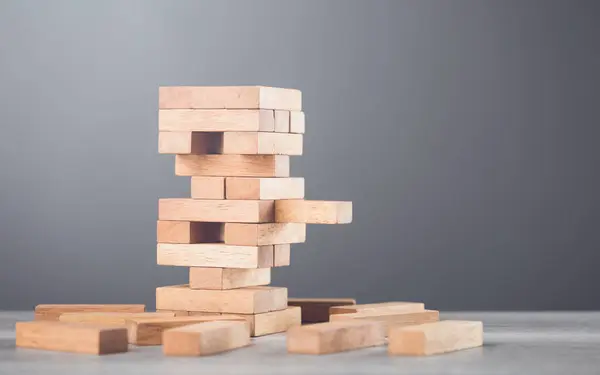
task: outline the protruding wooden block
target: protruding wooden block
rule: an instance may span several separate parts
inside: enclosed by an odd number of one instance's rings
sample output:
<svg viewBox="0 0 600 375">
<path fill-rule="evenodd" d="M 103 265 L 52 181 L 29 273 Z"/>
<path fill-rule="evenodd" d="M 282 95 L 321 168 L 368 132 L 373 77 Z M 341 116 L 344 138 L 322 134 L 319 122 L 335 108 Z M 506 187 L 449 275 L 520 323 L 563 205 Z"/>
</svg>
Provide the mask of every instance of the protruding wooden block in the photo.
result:
<svg viewBox="0 0 600 375">
<path fill-rule="evenodd" d="M 368 321 L 352 321 L 346 321 L 322 323 L 291 328 L 287 333 L 287 349 L 289 353 L 308 354 L 328 354 L 375 346 L 383 345 L 385 340 L 385 330 L 383 326 L 380 322 Z"/>
<path fill-rule="evenodd" d="M 182 132 L 221 132 L 234 131 L 273 132 L 275 127 L 274 112 L 271 110 L 200 110 L 176 109 L 174 110 L 159 110 L 159 131 Z"/>
<path fill-rule="evenodd" d="M 174 221 L 159 221 L 157 223 L 157 242 L 162 243 L 187 244 L 208 243 L 217 243 L 223 241 L 223 227 L 222 223 L 204 222 Z"/>
<path fill-rule="evenodd" d="M 293 133 L 299 133 L 304 134 L 305 132 L 305 116 L 304 112 L 297 111 L 294 111 L 290 112 L 290 132 Z"/>
<path fill-rule="evenodd" d="M 482 346 L 483 344 L 483 326 L 482 322 L 476 321 L 453 321 L 449 320 L 432 323 L 402 327 L 392 327 L 389 332 L 389 340 L 388 353 L 392 355 L 405 355 L 420 356 L 438 354 L 450 352 Z"/>
<path fill-rule="evenodd" d="M 278 244 L 274 246 L 274 252 L 273 267 L 289 266 L 291 258 L 291 248 L 290 244 Z"/>
<path fill-rule="evenodd" d="M 220 150 L 220 154 L 269 155 L 302 155 L 303 149 L 303 136 L 300 134 L 257 132 L 227 132 L 222 134 L 222 142 Z"/>
<path fill-rule="evenodd" d="M 329 309 L 334 306 L 355 305 L 356 300 L 351 298 L 288 298 L 288 306 L 297 306 L 301 307 L 302 313 L 302 324 L 311 323 L 320 323 L 329 321 Z"/>
<path fill-rule="evenodd" d="M 34 321 L 30 322 L 16 322 L 16 346 L 26 348 L 57 351 L 92 354 L 107 354 L 127 352 L 128 348 L 127 337 L 127 331 L 125 327 L 102 327 L 93 325 L 68 323 L 53 321 Z"/>
<path fill-rule="evenodd" d="M 230 316 L 235 317 L 240 317 L 246 320 L 250 325 L 251 332 L 250 333 L 252 337 L 262 336 L 286 331 L 295 326 L 301 325 L 301 312 L 299 307 L 288 307 L 287 309 L 258 314 L 245 315 L 225 314 L 221 315 L 224 317 Z"/>
<path fill-rule="evenodd" d="M 191 198 L 196 199 L 203 199 L 214 200 L 225 199 L 225 177 L 220 177 L 194 176 L 191 179 Z"/>
<path fill-rule="evenodd" d="M 210 290 L 192 289 L 187 285 L 172 286 L 160 287 L 156 289 L 156 305 L 158 309 L 166 309 L 211 312 L 239 314 L 254 314 L 285 309 L 287 306 L 287 288 L 261 286 L 227 290 Z"/>
<path fill-rule="evenodd" d="M 174 132 L 168 131 L 161 131 L 159 134 L 159 153 L 164 154 L 202 154 L 213 153 L 214 147 L 219 146 L 212 140 L 211 135 L 216 133 L 206 133 L 184 132 L 178 131 Z"/>
<path fill-rule="evenodd" d="M 305 184 L 304 178 L 250 178 L 228 177 L 225 184 L 226 190 L 226 199 L 235 199 L 246 200 L 251 199 L 268 200 L 291 199 L 299 199 L 304 198 L 305 192 Z"/>
<path fill-rule="evenodd" d="M 191 267 L 189 271 L 189 284 L 191 289 L 208 289 L 221 290 L 238 288 L 252 286 L 268 285 L 271 281 L 271 268 L 265 268 L 246 269 L 224 268 L 219 268 Z"/>
<path fill-rule="evenodd" d="M 352 202 L 328 201 L 292 200 L 277 200 L 275 203 L 275 222 L 305 223 L 314 224 L 345 224 L 352 222 Z"/>
<path fill-rule="evenodd" d="M 179 176 L 218 176 L 229 177 L 233 176 L 240 177 L 289 177 L 290 171 L 289 156 L 285 155 L 176 155 L 175 160 L 175 174 Z"/>
<path fill-rule="evenodd" d="M 168 356 L 197 356 L 210 355 L 250 345 L 250 340 L 249 329 L 246 322 L 238 321 L 214 321 L 169 329 L 163 332 L 163 353 Z"/>
<path fill-rule="evenodd" d="M 306 224 L 296 223 L 272 223 L 254 224 L 232 223 L 224 223 L 224 243 L 232 245 L 248 245 L 255 246 L 277 244 L 282 244 L 301 243 L 306 241 Z"/>
<path fill-rule="evenodd" d="M 59 317 L 59 321 L 63 322 L 78 323 L 87 323 L 105 326 L 116 326 L 125 325 L 128 319 L 142 318 L 147 319 L 175 317 L 173 312 L 147 312 L 139 313 L 117 312 L 83 312 L 81 313 L 64 313 Z"/>
<path fill-rule="evenodd" d="M 274 263 L 274 248 L 272 245 L 262 246 L 239 246 L 220 244 L 171 244 L 159 243 L 157 246 L 157 265 L 196 267 L 241 268 L 262 268 L 273 267 Z"/>
<path fill-rule="evenodd" d="M 384 323 L 386 330 L 391 326 L 401 326 L 421 324 L 439 321 L 439 312 L 435 310 L 423 310 L 425 311 L 409 312 L 393 312 L 395 311 L 377 312 L 351 313 L 347 314 L 336 314 L 330 315 L 330 321 L 364 320 L 369 321 L 378 321 Z"/>
<path fill-rule="evenodd" d="M 290 89 L 260 86 L 216 86 L 212 87 L 174 86 L 159 87 L 159 108 L 164 109 L 184 108 L 197 109 L 263 109 L 301 110 L 302 96 L 301 91 L 294 89 Z"/>
<path fill-rule="evenodd" d="M 251 223 L 272 222 L 274 217 L 274 202 L 265 200 L 204 200 L 181 198 L 164 198 L 159 200 L 158 211 L 159 220 L 182 221 L 217 222 L 234 222 Z"/>
<path fill-rule="evenodd" d="M 60 315 L 64 313 L 83 312 L 125 312 L 140 313 L 145 311 L 145 305 L 141 304 L 40 304 L 35 307 L 35 320 L 58 320 Z"/>
<path fill-rule="evenodd" d="M 275 126 L 275 132 L 288 133 L 290 132 L 290 111 L 282 110 L 275 110 L 274 112 Z"/>
<path fill-rule="evenodd" d="M 362 304 L 358 304 L 339 306 L 332 306 L 330 309 L 330 314 L 362 313 L 374 313 L 395 312 L 399 313 L 408 312 L 415 312 L 424 311 L 425 307 L 424 303 L 416 302 L 381 302 L 383 303 Z"/>
</svg>

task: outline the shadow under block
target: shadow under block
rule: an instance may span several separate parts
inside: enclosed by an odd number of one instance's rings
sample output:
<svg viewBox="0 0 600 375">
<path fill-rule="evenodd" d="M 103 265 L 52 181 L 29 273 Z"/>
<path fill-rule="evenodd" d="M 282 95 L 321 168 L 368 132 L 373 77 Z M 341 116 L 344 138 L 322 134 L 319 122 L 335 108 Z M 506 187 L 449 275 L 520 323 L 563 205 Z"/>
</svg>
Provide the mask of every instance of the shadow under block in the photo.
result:
<svg viewBox="0 0 600 375">
<path fill-rule="evenodd" d="M 251 223 L 272 222 L 274 217 L 274 201 L 262 200 L 203 200 L 183 198 L 161 198 L 158 204 L 158 220 L 181 221 L 218 222 L 230 222 Z"/>
<path fill-rule="evenodd" d="M 203 289 L 222 290 L 239 288 L 253 286 L 268 285 L 271 281 L 271 268 L 265 268 L 244 269 L 226 268 L 209 268 L 191 267 L 189 270 L 189 286 L 193 289 Z"/>
<path fill-rule="evenodd" d="M 304 178 L 255 178 L 233 177 L 227 177 L 225 181 L 225 194 L 227 199 L 233 199 L 246 200 L 250 199 L 265 200 L 294 199 L 300 199 L 304 198 L 305 192 L 305 183 Z"/>
<path fill-rule="evenodd" d="M 332 306 L 330 309 L 330 314 L 362 313 L 373 313 L 396 312 L 400 313 L 405 312 L 413 312 L 424 311 L 425 307 L 424 303 L 416 302 L 381 302 L 383 303 L 362 304 L 339 306 Z"/>
<path fill-rule="evenodd" d="M 404 355 L 421 356 L 445 353 L 482 346 L 483 344 L 483 326 L 482 322 L 474 321 L 453 321 L 450 320 L 405 327 L 392 327 L 389 332 L 389 340 L 388 353 L 391 355 Z"/>
<path fill-rule="evenodd" d="M 246 315 L 224 314 L 221 316 L 226 317 L 240 317 L 248 322 L 250 326 L 250 333 L 252 337 L 262 336 L 286 331 L 293 327 L 301 325 L 301 311 L 299 307 L 288 307 L 286 309 L 264 313 Z"/>
<path fill-rule="evenodd" d="M 289 177 L 290 169 L 289 156 L 285 155 L 175 155 L 175 174 L 178 176 L 211 176 L 234 177 Z"/>
<path fill-rule="evenodd" d="M 306 354 L 328 354 L 375 346 L 383 345 L 385 341 L 385 328 L 380 322 L 368 321 L 355 321 L 349 320 L 336 322 L 320 323 L 291 328 L 287 333 L 287 349 L 289 353 Z"/>
<path fill-rule="evenodd" d="M 347 298 L 288 298 L 288 306 L 300 306 L 302 313 L 302 323 L 320 323 L 329 321 L 329 311 L 331 307 L 343 305 L 353 305 L 356 303 L 356 299 Z"/>
<path fill-rule="evenodd" d="M 300 90 L 259 86 L 165 86 L 159 88 L 159 109 L 175 109 L 179 108 L 196 109 L 263 109 L 302 110 L 302 95 Z"/>
<path fill-rule="evenodd" d="M 261 132 L 273 132 L 275 128 L 274 112 L 271 110 L 201 110 L 176 109 L 172 110 L 159 110 L 159 131 L 162 132 L 234 132 L 238 131 Z"/>
<path fill-rule="evenodd" d="M 276 245 L 273 245 L 274 248 L 273 267 L 289 266 L 291 258 L 291 248 L 290 244 L 280 244 Z"/>
<path fill-rule="evenodd" d="M 251 340 L 247 323 L 240 321 L 214 321 L 169 329 L 164 331 L 162 340 L 163 344 L 163 353 L 168 356 L 197 356 L 210 355 L 250 345 Z"/>
<path fill-rule="evenodd" d="M 411 312 L 372 312 L 343 314 L 336 314 L 330 315 L 330 321 L 343 321 L 354 320 L 375 321 L 382 322 L 387 330 L 390 326 L 401 326 L 414 325 L 439 321 L 439 312 L 435 310 L 423 310 L 425 311 Z"/>
<path fill-rule="evenodd" d="M 60 322 L 81 323 L 86 323 L 104 326 L 116 326 L 125 325 L 128 319 L 141 318 L 149 319 L 174 317 L 174 313 L 170 312 L 153 312 L 135 313 L 105 312 L 85 312 L 81 313 L 64 313 L 59 318 Z"/>
<path fill-rule="evenodd" d="M 287 289 L 280 287 L 261 286 L 227 290 L 212 290 L 192 289 L 187 285 L 170 286 L 160 287 L 156 289 L 156 309 L 162 309 L 241 314 L 255 314 L 285 309 L 287 306 Z"/>
<path fill-rule="evenodd" d="M 290 113 L 290 133 L 297 133 L 304 134 L 305 132 L 305 116 L 304 112 L 298 111 L 293 111 L 291 112 Z"/>
<path fill-rule="evenodd" d="M 128 352 L 127 333 L 126 327 L 105 327 L 83 324 L 68 323 L 53 321 L 34 321 L 30 322 L 16 322 L 16 346 L 26 348 L 57 351 L 91 354 L 106 354 Z"/>
<path fill-rule="evenodd" d="M 191 179 L 191 198 L 196 199 L 203 199 L 218 200 L 225 199 L 225 177 L 220 177 L 193 176 Z"/>
<path fill-rule="evenodd" d="M 275 222 L 286 223 L 329 224 L 344 224 L 351 223 L 352 219 L 352 202 L 332 201 L 289 200 L 277 200 L 275 203 Z"/>
<path fill-rule="evenodd" d="M 232 245 L 246 245 L 255 246 L 281 244 L 302 243 L 306 241 L 306 224 L 298 223 L 272 223 L 254 224 L 232 223 L 224 223 L 224 243 Z"/>
<path fill-rule="evenodd" d="M 35 320 L 58 320 L 60 315 L 64 313 L 83 312 L 125 312 L 140 313 L 145 311 L 145 305 L 141 304 L 40 304 L 35 307 Z"/>
<path fill-rule="evenodd" d="M 175 244 L 159 243 L 157 246 L 157 264 L 169 266 L 202 267 L 235 268 L 265 268 L 274 266 L 274 248 L 272 245 L 262 246 L 239 246 L 220 244 Z"/>
<path fill-rule="evenodd" d="M 157 223 L 157 242 L 162 243 L 185 244 L 208 243 L 217 243 L 223 241 L 223 232 L 221 223 L 205 222 L 173 221 L 159 221 Z"/>
</svg>

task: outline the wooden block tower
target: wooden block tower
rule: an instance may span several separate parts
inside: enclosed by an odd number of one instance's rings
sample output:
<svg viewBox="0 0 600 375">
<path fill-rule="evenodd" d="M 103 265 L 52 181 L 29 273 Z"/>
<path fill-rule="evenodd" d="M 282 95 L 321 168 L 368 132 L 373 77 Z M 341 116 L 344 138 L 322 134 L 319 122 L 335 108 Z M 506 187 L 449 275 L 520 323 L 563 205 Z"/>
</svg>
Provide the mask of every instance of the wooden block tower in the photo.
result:
<svg viewBox="0 0 600 375">
<path fill-rule="evenodd" d="M 350 223 L 352 218 L 352 202 L 320 201 L 304 201 L 304 179 L 290 177 L 289 156 L 302 154 L 305 121 L 299 90 L 255 86 L 251 87 L 160 87 L 159 92 L 159 153 L 175 154 L 175 175 L 191 177 L 191 198 L 168 198 L 159 200 L 157 230 L 157 263 L 161 265 L 189 267 L 189 284 L 159 287 L 156 292 L 156 309 L 176 312 L 180 315 L 239 315 L 248 321 L 253 336 L 281 332 L 300 323 L 300 307 L 287 307 L 287 288 L 269 286 L 272 267 L 287 266 L 290 262 L 290 244 L 305 242 L 307 224 L 337 224 Z"/>
</svg>

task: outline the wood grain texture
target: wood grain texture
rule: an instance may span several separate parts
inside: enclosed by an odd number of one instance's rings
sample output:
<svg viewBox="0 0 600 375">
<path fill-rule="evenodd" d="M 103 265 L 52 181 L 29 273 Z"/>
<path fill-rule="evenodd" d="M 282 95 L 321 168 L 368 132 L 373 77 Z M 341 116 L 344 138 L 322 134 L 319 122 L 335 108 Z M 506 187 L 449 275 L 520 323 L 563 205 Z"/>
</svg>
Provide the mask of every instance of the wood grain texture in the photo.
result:
<svg viewBox="0 0 600 375">
<path fill-rule="evenodd" d="M 290 173 L 290 169 L 289 156 L 285 155 L 176 155 L 175 160 L 175 174 L 179 176 L 212 176 L 235 177 L 288 177 Z"/>
<path fill-rule="evenodd" d="M 159 153 L 164 154 L 205 154 L 214 152 L 215 142 L 213 138 L 218 139 L 218 134 L 212 133 L 202 133 L 175 131 L 161 131 L 159 134 Z"/>
<path fill-rule="evenodd" d="M 224 154 L 261 155 L 302 155 L 303 149 L 303 136 L 300 134 L 290 134 L 267 132 L 226 132 L 222 134 L 222 141 L 219 153 Z"/>
<path fill-rule="evenodd" d="M 388 311 L 384 312 L 368 312 L 344 314 L 336 314 L 330 315 L 330 321 L 341 321 L 356 320 L 375 321 L 382 322 L 385 326 L 386 330 L 392 326 L 403 326 L 427 323 L 439 321 L 439 312 L 435 310 L 423 310 L 425 311 L 409 312 L 393 312 Z"/>
<path fill-rule="evenodd" d="M 196 176 L 192 176 L 191 179 L 191 198 L 196 199 L 201 199 L 216 200 L 225 199 L 225 177 Z"/>
<path fill-rule="evenodd" d="M 35 307 L 35 320 L 52 320 L 57 321 L 62 313 L 82 312 L 132 312 L 139 313 L 145 311 L 145 305 L 141 304 L 40 304 Z"/>
<path fill-rule="evenodd" d="M 159 110 L 159 131 L 182 132 L 221 132 L 234 131 L 273 132 L 275 128 L 274 112 L 271 110 L 200 110 L 176 109 L 174 110 Z"/>
<path fill-rule="evenodd" d="M 483 326 L 482 322 L 476 321 L 455 321 L 450 320 L 404 327 L 399 327 L 395 326 L 389 329 L 389 339 L 388 354 L 395 355 L 424 356 L 452 352 L 482 346 L 483 344 Z"/>
<path fill-rule="evenodd" d="M 250 333 L 252 337 L 262 336 L 276 333 L 285 332 L 293 327 L 301 325 L 301 311 L 299 307 L 288 307 L 286 309 L 264 313 L 244 315 L 228 314 L 223 314 L 224 317 L 239 317 L 246 320 L 250 326 Z"/>
<path fill-rule="evenodd" d="M 268 285 L 271 281 L 271 268 L 265 268 L 246 269 L 224 268 L 217 268 L 191 267 L 189 271 L 189 284 L 191 289 L 207 289 L 222 290 L 239 288 L 253 286 Z"/>
<path fill-rule="evenodd" d="M 352 219 L 352 202 L 330 201 L 289 200 L 277 200 L 275 203 L 275 222 L 305 223 L 312 224 L 344 224 L 351 223 Z"/>
<path fill-rule="evenodd" d="M 188 311 L 180 310 L 173 310 L 161 309 L 157 309 L 156 312 L 166 312 L 173 313 L 175 317 L 188 316 L 190 315 Z"/>
<path fill-rule="evenodd" d="M 290 113 L 289 111 L 281 110 L 275 110 L 274 112 L 275 128 L 275 132 L 288 133 L 290 132 Z"/>
<path fill-rule="evenodd" d="M 306 224 L 296 223 L 272 223 L 254 224 L 232 223 L 224 223 L 224 243 L 232 245 L 246 245 L 255 246 L 280 244 L 303 243 L 306 239 Z"/>
<path fill-rule="evenodd" d="M 170 312 L 144 312 L 140 313 L 118 312 L 76 312 L 72 313 L 64 313 L 59 317 L 59 321 L 63 322 L 78 323 L 85 323 L 104 326 L 125 326 L 127 319 L 142 318 L 149 319 L 174 317 L 174 313 Z"/>
<path fill-rule="evenodd" d="M 293 133 L 297 133 L 304 134 L 305 132 L 305 116 L 304 112 L 297 111 L 294 111 L 290 112 L 290 132 Z"/>
<path fill-rule="evenodd" d="M 126 328 L 112 327 L 103 327 L 92 325 L 67 323 L 52 321 L 34 321 L 30 322 L 16 322 L 16 346 L 25 348 L 99 355 L 126 352 L 128 349 Z"/>
<path fill-rule="evenodd" d="M 304 198 L 305 192 L 305 182 L 304 178 L 261 178 L 227 177 L 225 181 L 226 199 L 233 199 L 246 200 L 250 199 L 267 200 L 292 199 L 299 199 Z"/>
<path fill-rule="evenodd" d="M 288 298 L 288 306 L 297 306 L 301 308 L 302 314 L 302 324 L 313 323 L 329 322 L 329 312 L 330 308 L 335 306 L 352 305 L 356 305 L 356 300 L 351 298 Z"/>
<path fill-rule="evenodd" d="M 250 345 L 250 340 L 249 329 L 247 323 L 242 321 L 213 321 L 164 330 L 162 339 L 163 345 L 163 353 L 168 356 L 199 356 L 210 355 L 219 353 Z"/>
<path fill-rule="evenodd" d="M 273 267 L 289 266 L 291 261 L 291 244 L 276 244 L 278 245 L 273 245 L 274 249 L 273 263 Z"/>
<path fill-rule="evenodd" d="M 330 314 L 359 313 L 367 313 L 372 312 L 372 313 L 395 312 L 401 313 L 402 312 L 413 312 L 424 311 L 425 307 L 424 303 L 416 302 L 411 302 L 389 301 L 391 302 L 386 302 L 367 304 L 356 304 L 350 305 L 332 306 L 330 309 Z"/>
<path fill-rule="evenodd" d="M 159 199 L 158 210 L 158 214 L 159 220 L 182 221 L 219 222 L 232 222 L 251 223 L 272 222 L 274 218 L 274 202 L 265 200 L 202 200 L 182 198 L 165 198 Z"/>
<path fill-rule="evenodd" d="M 222 223 L 202 222 L 176 221 L 163 221 L 159 220 L 157 223 L 157 242 L 162 243 L 187 244 L 208 243 L 214 243 L 223 242 L 223 227 Z"/>
<path fill-rule="evenodd" d="M 173 244 L 159 243 L 157 246 L 157 265 L 196 267 L 241 268 L 265 268 L 274 266 L 274 246 L 237 246 L 221 244 Z"/>
</svg>

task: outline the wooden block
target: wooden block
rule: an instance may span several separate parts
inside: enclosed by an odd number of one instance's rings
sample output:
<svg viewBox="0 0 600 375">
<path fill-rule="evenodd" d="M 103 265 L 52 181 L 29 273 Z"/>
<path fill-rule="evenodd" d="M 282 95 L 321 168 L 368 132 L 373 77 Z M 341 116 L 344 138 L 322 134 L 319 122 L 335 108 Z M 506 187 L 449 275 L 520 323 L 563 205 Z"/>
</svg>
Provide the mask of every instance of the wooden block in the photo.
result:
<svg viewBox="0 0 600 375">
<path fill-rule="evenodd" d="M 208 289 L 221 290 L 238 288 L 252 286 L 268 285 L 271 281 L 271 268 L 265 268 L 246 269 L 224 268 L 209 268 L 191 267 L 189 271 L 189 284 L 191 289 Z"/>
<path fill-rule="evenodd" d="M 349 298 L 288 298 L 288 306 L 297 306 L 301 307 L 302 315 L 302 324 L 311 323 L 320 323 L 329 321 L 329 309 L 334 306 L 352 305 L 356 305 L 356 300 Z"/>
<path fill-rule="evenodd" d="M 277 244 L 279 245 L 274 245 L 273 267 L 289 266 L 291 258 L 291 248 L 290 244 Z"/>
<path fill-rule="evenodd" d="M 177 109 L 175 110 L 159 110 L 159 131 L 182 132 L 221 132 L 234 131 L 273 132 L 275 128 L 274 112 L 271 110 L 199 110 Z"/>
<path fill-rule="evenodd" d="M 175 160 L 175 174 L 179 176 L 220 176 L 229 177 L 233 176 L 238 177 L 288 177 L 290 173 L 289 156 L 285 155 L 176 155 Z"/>
<path fill-rule="evenodd" d="M 311 325 L 307 325 L 291 328 L 287 333 L 287 349 L 289 353 L 308 354 L 325 354 L 341 352 L 375 346 L 383 345 L 385 340 L 385 330 L 383 326 L 380 322 L 368 321 L 357 321 L 349 320 L 347 321 L 320 323 Z"/>
<path fill-rule="evenodd" d="M 388 353 L 392 355 L 409 355 L 418 356 L 438 354 L 450 352 L 482 346 L 483 344 L 483 326 L 482 322 L 476 321 L 453 321 L 449 320 L 432 323 L 403 327 L 392 327 L 389 332 L 389 340 Z"/>
<path fill-rule="evenodd" d="M 188 316 L 219 316 L 224 314 L 211 312 L 191 311 L 188 311 Z"/>
<path fill-rule="evenodd" d="M 298 111 L 292 111 L 294 112 L 290 112 L 290 132 L 293 133 L 297 133 L 304 134 L 305 132 L 305 116 L 304 112 Z"/>
<path fill-rule="evenodd" d="M 274 217 L 274 202 L 265 200 L 202 200 L 182 198 L 164 198 L 159 200 L 158 211 L 159 220 L 189 221 L 210 222 L 242 222 L 251 223 L 272 222 Z"/>
<path fill-rule="evenodd" d="M 164 154 L 201 154 L 214 153 L 218 145 L 219 133 L 203 133 L 174 131 L 161 131 L 159 134 L 159 153 Z"/>
<path fill-rule="evenodd" d="M 303 147 L 303 136 L 300 134 L 293 134 L 261 132 L 226 132 L 222 134 L 222 143 L 218 153 L 224 154 L 263 155 L 302 155 Z"/>
<path fill-rule="evenodd" d="M 296 223 L 272 223 L 254 224 L 232 223 L 224 223 L 224 240 L 225 244 L 236 245 L 248 245 L 255 246 L 277 244 L 283 244 L 300 243 L 305 242 L 306 236 L 306 224 Z"/>
<path fill-rule="evenodd" d="M 223 242 L 223 227 L 222 223 L 204 222 L 174 221 L 163 221 L 159 220 L 157 223 L 157 242 L 162 243 L 186 244 L 211 243 Z"/>
<path fill-rule="evenodd" d="M 221 315 L 224 317 L 240 317 L 246 320 L 250 326 L 250 333 L 252 337 L 262 336 L 287 331 L 292 327 L 301 325 L 301 309 L 298 307 L 288 307 L 287 309 L 258 314 L 243 315 L 227 314 Z"/>
<path fill-rule="evenodd" d="M 171 310 L 161 309 L 157 309 L 156 312 L 166 312 L 173 313 L 175 317 L 189 316 L 189 312 L 188 311 L 180 310 Z"/>
<path fill-rule="evenodd" d="M 162 340 L 163 344 L 163 353 L 168 356 L 197 356 L 210 355 L 250 345 L 250 340 L 249 329 L 247 323 L 242 321 L 214 321 L 169 329 L 164 331 Z"/>
<path fill-rule="evenodd" d="M 83 312 L 81 313 L 64 313 L 59 317 L 59 321 L 63 322 L 78 323 L 87 323 L 104 326 L 118 326 L 125 325 L 128 319 L 142 318 L 149 319 L 174 317 L 174 313 L 170 312 L 145 312 L 141 313 L 115 312 Z"/>
<path fill-rule="evenodd" d="M 203 199 L 214 200 L 225 199 L 225 177 L 220 177 L 194 176 L 191 179 L 191 198 L 196 199 Z"/>
<path fill-rule="evenodd" d="M 60 315 L 64 313 L 79 312 L 132 312 L 139 313 L 145 311 L 145 305 L 141 304 L 40 304 L 35 307 L 35 320 L 58 320 Z"/>
<path fill-rule="evenodd" d="M 352 219 L 352 202 L 295 200 L 277 200 L 275 203 L 275 222 L 287 222 L 317 224 L 342 224 L 351 223 Z"/>
<path fill-rule="evenodd" d="M 195 109 L 262 109 L 301 110 L 302 96 L 300 90 L 260 86 L 215 86 L 211 87 L 175 86 L 159 87 L 159 108 L 164 109 L 188 108 Z"/>
<path fill-rule="evenodd" d="M 274 117 L 275 125 L 274 123 L 275 132 L 288 133 L 290 132 L 290 113 L 289 111 L 281 110 L 275 110 L 274 113 Z"/>
<path fill-rule="evenodd" d="M 170 286 L 156 288 L 156 306 L 160 309 L 166 309 L 209 312 L 243 314 L 254 314 L 285 309 L 287 306 L 287 288 L 260 286 L 226 290 L 211 290 L 191 289 L 186 285 Z"/>
<path fill-rule="evenodd" d="M 128 352 L 127 333 L 126 327 L 103 327 L 91 325 L 77 324 L 52 321 L 34 321 L 30 322 L 16 322 L 16 346 L 25 348 L 91 354 L 106 354 Z"/>
<path fill-rule="evenodd" d="M 304 198 L 305 190 L 305 183 L 304 178 L 253 178 L 227 177 L 225 185 L 227 199 L 235 199 L 246 200 L 250 199 L 267 200 L 292 199 L 299 199 Z"/>
<path fill-rule="evenodd" d="M 274 263 L 274 249 L 272 245 L 262 246 L 239 246 L 220 244 L 171 244 L 159 243 L 157 246 L 157 264 L 171 266 L 200 267 L 237 268 L 263 268 L 272 267 Z"/>
<path fill-rule="evenodd" d="M 395 312 L 401 313 L 404 312 L 413 312 L 424 311 L 425 307 L 424 303 L 414 302 L 384 302 L 382 303 L 362 304 L 358 304 L 338 306 L 332 306 L 330 309 L 330 314 L 360 313 L 372 313 Z"/>
<path fill-rule="evenodd" d="M 439 321 L 439 312 L 435 310 L 423 310 L 425 311 L 411 312 L 368 312 L 344 314 L 336 314 L 330 315 L 330 321 L 364 320 L 381 322 L 385 325 L 386 330 L 391 326 L 403 326 L 427 323 Z"/>
</svg>

